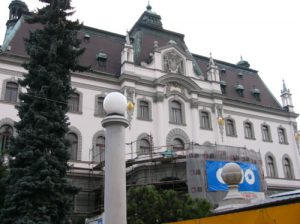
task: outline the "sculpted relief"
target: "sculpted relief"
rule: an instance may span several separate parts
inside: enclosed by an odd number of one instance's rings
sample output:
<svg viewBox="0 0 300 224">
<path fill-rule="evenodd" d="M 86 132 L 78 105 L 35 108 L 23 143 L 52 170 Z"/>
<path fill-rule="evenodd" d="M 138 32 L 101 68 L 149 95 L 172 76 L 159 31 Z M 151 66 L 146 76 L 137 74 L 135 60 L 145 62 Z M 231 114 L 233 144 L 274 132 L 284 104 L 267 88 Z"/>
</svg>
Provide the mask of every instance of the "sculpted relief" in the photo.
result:
<svg viewBox="0 0 300 224">
<path fill-rule="evenodd" d="M 173 50 L 166 53 L 163 58 L 164 66 L 164 70 L 167 72 L 180 74 L 184 74 L 184 63 L 183 58 L 179 55 Z"/>
</svg>

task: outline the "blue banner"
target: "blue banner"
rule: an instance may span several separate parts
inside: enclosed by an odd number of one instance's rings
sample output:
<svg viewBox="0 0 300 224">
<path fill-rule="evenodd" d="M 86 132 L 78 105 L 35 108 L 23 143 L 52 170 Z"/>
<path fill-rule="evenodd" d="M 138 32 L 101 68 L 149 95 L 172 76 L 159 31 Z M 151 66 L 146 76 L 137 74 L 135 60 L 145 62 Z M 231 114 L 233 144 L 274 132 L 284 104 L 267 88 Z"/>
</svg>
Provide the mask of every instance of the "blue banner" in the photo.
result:
<svg viewBox="0 0 300 224">
<path fill-rule="evenodd" d="M 228 185 L 224 183 L 224 182 L 221 176 L 222 169 L 227 162 L 223 161 L 206 161 L 206 175 L 207 179 L 208 191 L 228 191 Z M 234 162 L 237 163 L 241 168 L 243 173 L 243 177 L 240 184 L 239 185 L 239 190 L 242 191 L 252 191 L 259 192 L 260 190 L 260 180 L 259 171 L 256 165 L 250 163 L 242 162 Z"/>
</svg>

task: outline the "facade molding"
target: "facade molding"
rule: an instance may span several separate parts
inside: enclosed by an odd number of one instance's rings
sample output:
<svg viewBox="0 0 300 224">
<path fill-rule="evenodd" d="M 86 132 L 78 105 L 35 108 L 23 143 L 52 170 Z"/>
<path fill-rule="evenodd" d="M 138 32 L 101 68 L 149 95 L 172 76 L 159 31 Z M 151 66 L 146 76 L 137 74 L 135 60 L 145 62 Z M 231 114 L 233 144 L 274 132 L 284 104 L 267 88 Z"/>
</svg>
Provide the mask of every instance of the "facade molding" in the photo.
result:
<svg viewBox="0 0 300 224">
<path fill-rule="evenodd" d="M 234 115 L 244 117 L 250 117 L 248 118 L 256 119 L 264 121 L 272 122 L 276 123 L 280 123 L 288 125 L 290 124 L 290 121 L 286 121 L 274 118 L 271 118 L 266 116 L 266 117 L 258 115 L 255 115 L 247 113 L 234 111 L 232 110 L 224 109 L 224 113 L 228 115 Z M 267 114 L 266 111 L 265 113 Z"/>
<path fill-rule="evenodd" d="M 231 100 L 224 98 L 224 102 L 223 102 L 225 106 L 230 106 L 248 110 L 253 110 L 251 111 L 259 112 L 281 116 L 289 118 L 289 117 L 296 118 L 298 117 L 298 114 L 292 113 L 288 113 L 282 110 L 269 107 L 265 107 L 261 105 L 259 105 L 248 103 L 242 102 L 235 100 Z"/>
</svg>

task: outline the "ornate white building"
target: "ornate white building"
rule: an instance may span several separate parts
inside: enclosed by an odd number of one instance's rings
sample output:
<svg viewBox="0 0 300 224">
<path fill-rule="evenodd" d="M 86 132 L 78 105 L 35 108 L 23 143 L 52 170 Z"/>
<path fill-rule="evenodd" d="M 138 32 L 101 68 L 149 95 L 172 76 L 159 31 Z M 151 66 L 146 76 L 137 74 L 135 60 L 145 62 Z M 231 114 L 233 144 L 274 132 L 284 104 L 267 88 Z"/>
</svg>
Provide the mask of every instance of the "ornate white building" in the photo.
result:
<svg viewBox="0 0 300 224">
<path fill-rule="evenodd" d="M 160 16 L 152 11 L 149 5 L 126 36 L 90 27 L 83 27 L 78 36 L 82 41 L 82 47 L 87 48 L 79 61 L 84 65 L 90 65 L 91 69 L 85 73 L 72 73 L 72 84 L 76 91 L 69 100 L 70 109 L 69 113 L 70 129 L 68 136 L 72 144 L 70 148 L 72 169 L 70 175 L 76 184 L 82 187 L 82 191 L 76 198 L 75 213 L 86 214 L 95 211 L 98 207 L 101 189 L 99 184 L 103 174 L 103 155 L 105 147 L 105 131 L 101 126 L 101 121 L 105 114 L 102 103 L 106 94 L 113 91 L 121 91 L 134 105 L 134 109 L 127 111 L 131 126 L 126 130 L 128 177 L 128 185 L 153 183 L 162 187 L 182 186 L 185 191 L 192 191 L 187 181 L 190 172 L 186 167 L 186 157 L 188 150 L 204 147 L 204 151 L 201 155 L 204 161 L 213 160 L 250 162 L 258 165 L 260 171 L 261 191 L 274 192 L 300 188 L 299 134 L 297 130 L 296 119 L 298 115 L 294 112 L 291 94 L 284 84 L 281 94 L 282 106 L 274 97 L 259 76 L 257 71 L 251 68 L 249 63 L 242 59 L 236 64 L 221 61 L 191 53 L 185 44 L 184 35 L 163 28 Z M 21 64 L 28 59 L 24 46 L 23 38 L 28 36 L 30 30 L 38 29 L 39 25 L 29 25 L 23 20 L 28 10 L 26 4 L 21 1 L 13 0 L 9 6 L 10 12 L 5 39 L 0 51 L 0 151 L 4 156 L 9 143 L 9 137 L 15 133 L 13 123 L 19 119 L 15 107 L 18 102 L 18 92 L 22 91 L 16 82 L 26 72 Z M 220 196 L 211 196 L 207 189 L 207 180 L 210 176 L 205 176 L 205 166 L 199 165 L 198 173 L 203 179 L 201 187 L 197 189 L 203 197 L 207 197 L 215 203 L 220 200 Z"/>
</svg>

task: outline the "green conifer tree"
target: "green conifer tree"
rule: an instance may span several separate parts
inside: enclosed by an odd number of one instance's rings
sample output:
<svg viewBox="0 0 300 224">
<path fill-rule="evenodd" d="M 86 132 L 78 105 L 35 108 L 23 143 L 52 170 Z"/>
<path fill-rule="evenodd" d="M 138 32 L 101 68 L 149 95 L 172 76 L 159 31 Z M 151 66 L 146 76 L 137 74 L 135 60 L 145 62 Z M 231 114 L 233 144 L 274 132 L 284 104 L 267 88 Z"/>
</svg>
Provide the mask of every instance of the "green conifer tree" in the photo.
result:
<svg viewBox="0 0 300 224">
<path fill-rule="evenodd" d="M 71 21 L 66 18 L 72 14 L 71 0 L 39 0 L 46 5 L 30 15 L 27 19 L 27 23 L 39 23 L 40 28 L 30 33 L 29 37 L 25 42 L 26 50 L 30 60 L 23 65 L 28 72 L 19 83 L 26 91 L 20 94 L 20 103 L 17 107 L 20 120 L 16 125 L 17 137 L 13 139 L 9 151 L 10 156 L 9 167 L 9 172 L 7 180 L 7 190 L 4 207 L 0 219 L 2 224 L 54 224 L 67 223 L 72 207 L 72 199 L 78 190 L 67 181 L 66 174 L 69 167 L 67 163 L 69 156 L 67 149 L 68 143 L 64 138 L 68 130 L 68 119 L 66 115 L 68 108 L 67 102 L 70 95 L 73 91 L 70 81 L 70 71 L 82 71 L 86 68 L 78 65 L 78 58 L 84 51 L 79 47 L 80 42 L 77 38 L 77 32 L 81 27 L 78 21 Z"/>
<path fill-rule="evenodd" d="M 128 224 L 155 224 L 166 223 L 185 220 L 192 219 L 201 218 L 210 215 L 211 204 L 207 200 L 203 199 L 193 199 L 187 194 L 182 193 L 171 190 L 157 190 L 154 186 L 148 185 L 150 186 L 145 186 L 133 187 L 128 190 L 127 197 L 127 218 Z"/>
</svg>

